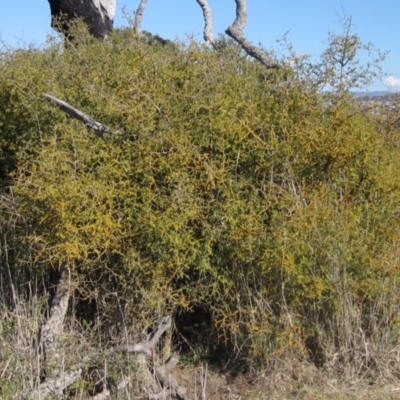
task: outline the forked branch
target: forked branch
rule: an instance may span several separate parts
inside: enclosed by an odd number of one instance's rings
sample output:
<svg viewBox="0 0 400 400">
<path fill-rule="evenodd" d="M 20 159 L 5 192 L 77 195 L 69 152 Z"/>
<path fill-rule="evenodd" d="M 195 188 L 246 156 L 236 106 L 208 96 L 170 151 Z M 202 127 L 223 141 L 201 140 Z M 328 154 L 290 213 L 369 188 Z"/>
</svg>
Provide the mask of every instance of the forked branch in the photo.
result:
<svg viewBox="0 0 400 400">
<path fill-rule="evenodd" d="M 176 397 L 182 400 L 186 400 L 187 397 L 185 392 L 171 376 L 170 374 L 177 365 L 179 361 L 179 357 L 174 354 L 167 363 L 161 366 L 156 366 L 154 371 L 157 378 L 163 387 L 164 397 L 166 389 L 172 397 Z M 161 396 L 161 392 L 160 394 L 150 396 L 150 400 L 155 400 L 159 398 L 166 398 Z"/>
</svg>

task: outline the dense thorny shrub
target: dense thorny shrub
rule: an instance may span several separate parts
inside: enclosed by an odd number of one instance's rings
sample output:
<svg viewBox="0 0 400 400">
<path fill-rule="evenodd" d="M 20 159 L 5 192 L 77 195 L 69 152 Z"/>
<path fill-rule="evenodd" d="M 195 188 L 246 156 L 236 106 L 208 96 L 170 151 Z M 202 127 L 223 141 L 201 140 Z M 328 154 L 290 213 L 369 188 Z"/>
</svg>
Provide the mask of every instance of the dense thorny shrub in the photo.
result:
<svg viewBox="0 0 400 400">
<path fill-rule="evenodd" d="M 47 272 L 68 259 L 73 267 L 78 293 L 95 301 L 96 317 L 108 324 L 118 324 L 122 319 L 138 330 L 149 325 L 156 314 L 201 308 L 211 317 L 209 344 L 216 342 L 253 364 L 264 365 L 280 355 L 309 356 L 319 364 L 328 362 L 332 349 L 345 349 L 354 358 L 359 346 L 359 330 L 376 342 L 398 332 L 398 231 L 400 198 L 398 149 L 390 145 L 368 115 L 363 115 L 351 97 L 343 94 L 327 98 L 297 77 L 289 68 L 267 71 L 241 53 L 236 46 L 228 42 L 213 51 L 195 42 L 160 44 L 137 38 L 127 30 L 101 42 L 76 34 L 76 44 L 63 50 L 58 42 L 50 42 L 43 50 L 10 51 L 2 57 L 0 68 L 0 145 L 2 150 L 4 195 L 12 204 L 4 202 L 2 239 L 12 236 L 13 244 L 2 242 L 10 269 L 19 269 L 13 283 L 23 285 L 22 277 L 40 276 L 46 286 Z M 76 121 L 69 119 L 44 99 L 43 93 L 53 94 L 124 134 L 99 138 Z"/>
</svg>

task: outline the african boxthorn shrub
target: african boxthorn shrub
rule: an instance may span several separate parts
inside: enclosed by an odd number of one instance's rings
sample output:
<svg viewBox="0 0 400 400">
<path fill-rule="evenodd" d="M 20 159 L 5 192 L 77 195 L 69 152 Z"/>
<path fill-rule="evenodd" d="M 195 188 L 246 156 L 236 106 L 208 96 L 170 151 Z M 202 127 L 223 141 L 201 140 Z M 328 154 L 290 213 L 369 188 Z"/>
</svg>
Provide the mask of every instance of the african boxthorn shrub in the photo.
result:
<svg viewBox="0 0 400 400">
<path fill-rule="evenodd" d="M 376 341 L 398 332 L 399 173 L 399 153 L 348 95 L 326 97 L 296 77 L 287 66 L 269 72 L 245 56 L 230 42 L 213 51 L 195 42 L 151 44 L 126 32 L 99 43 L 82 34 L 79 44 L 63 50 L 58 42 L 50 42 L 43 50 L 11 51 L 2 56 L 0 71 L 0 131 L 3 167 L 2 179 L 5 196 L 14 196 L 13 214 L 4 203 L 3 236 L 12 235 L 15 245 L 7 247 L 11 269 L 18 269 L 18 276 L 41 276 L 46 286 L 49 272 L 68 259 L 74 270 L 78 293 L 95 301 L 98 318 L 115 325 L 122 315 L 136 330 L 149 324 L 155 315 L 204 307 L 211 316 L 213 334 L 206 339 L 237 353 L 251 364 L 263 366 L 283 353 L 310 358 L 318 364 L 328 363 L 331 348 L 349 350 L 344 357 L 356 359 L 360 333 Z M 123 134 L 99 138 L 76 121 L 70 119 L 43 98 L 47 92 L 66 101 Z"/>
</svg>

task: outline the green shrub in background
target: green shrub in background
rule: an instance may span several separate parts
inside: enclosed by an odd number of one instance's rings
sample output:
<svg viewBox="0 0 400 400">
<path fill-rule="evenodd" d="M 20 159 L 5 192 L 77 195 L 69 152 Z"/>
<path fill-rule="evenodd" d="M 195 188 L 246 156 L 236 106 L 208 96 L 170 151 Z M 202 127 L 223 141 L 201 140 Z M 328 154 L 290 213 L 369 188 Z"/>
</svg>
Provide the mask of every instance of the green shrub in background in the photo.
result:
<svg viewBox="0 0 400 400">
<path fill-rule="evenodd" d="M 369 369 L 372 361 L 364 359 L 366 341 L 383 354 L 394 347 L 399 330 L 398 279 L 400 180 L 399 151 L 368 115 L 361 113 L 358 106 L 346 93 L 326 97 L 296 76 L 290 68 L 268 71 L 243 55 L 231 42 L 223 43 L 215 52 L 195 42 L 159 44 L 137 38 L 127 30 L 99 43 L 82 34 L 77 45 L 64 50 L 53 40 L 43 49 L 5 51 L 0 63 L 0 139 L 3 195 L 2 241 L 4 269 L 3 286 L 11 278 L 22 295 L 27 278 L 46 288 L 51 282 L 51 272 L 67 259 L 72 265 L 79 295 L 96 303 L 89 319 L 99 318 L 107 327 L 125 322 L 135 333 L 150 325 L 154 317 L 166 312 L 189 313 L 192 309 L 200 318 L 209 315 L 212 322 L 203 321 L 207 333 L 201 338 L 209 352 L 217 351 L 255 367 L 270 365 L 282 357 L 307 358 L 319 365 L 333 364 Z M 52 93 L 123 134 L 99 138 L 76 121 L 69 119 L 45 100 L 42 93 Z"/>
</svg>

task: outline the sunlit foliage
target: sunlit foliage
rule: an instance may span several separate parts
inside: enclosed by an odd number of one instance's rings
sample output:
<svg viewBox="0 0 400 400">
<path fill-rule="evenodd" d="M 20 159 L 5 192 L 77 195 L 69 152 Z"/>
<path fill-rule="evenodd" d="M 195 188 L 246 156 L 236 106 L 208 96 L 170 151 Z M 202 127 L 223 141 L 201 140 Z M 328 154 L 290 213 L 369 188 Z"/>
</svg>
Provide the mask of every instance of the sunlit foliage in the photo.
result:
<svg viewBox="0 0 400 400">
<path fill-rule="evenodd" d="M 378 131 L 372 117 L 362 113 L 349 95 L 327 98 L 296 78 L 289 66 L 270 72 L 245 56 L 229 41 L 215 51 L 196 43 L 151 43 L 136 37 L 128 30 L 101 42 L 84 35 L 63 51 L 61 44 L 51 40 L 43 50 L 11 50 L 2 56 L 0 67 L 0 121 L 1 175 L 3 190 L 3 246 L 8 248 L 8 264 L 23 288 L 23 279 L 41 276 L 46 286 L 49 272 L 68 260 L 73 268 L 77 294 L 96 301 L 96 317 L 108 324 L 127 321 L 136 329 L 150 324 L 154 316 L 169 311 L 178 313 L 201 307 L 212 316 L 208 347 L 218 345 L 254 365 L 265 365 L 275 357 L 290 353 L 324 364 L 333 348 L 349 350 L 342 357 L 354 358 L 363 337 L 376 338 L 393 335 L 399 330 L 398 282 L 399 278 L 400 154 L 382 131 Z M 43 93 L 49 93 L 66 101 L 123 134 L 100 138 L 44 100 Z"/>
</svg>

